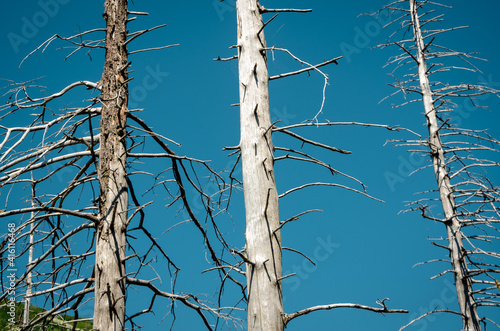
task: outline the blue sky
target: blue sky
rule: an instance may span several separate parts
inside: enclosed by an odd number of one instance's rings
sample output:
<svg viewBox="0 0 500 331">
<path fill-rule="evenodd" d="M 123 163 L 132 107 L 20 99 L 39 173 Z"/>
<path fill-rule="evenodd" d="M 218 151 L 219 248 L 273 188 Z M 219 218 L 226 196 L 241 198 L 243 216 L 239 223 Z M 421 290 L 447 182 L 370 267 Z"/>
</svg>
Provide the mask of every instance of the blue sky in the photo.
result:
<svg viewBox="0 0 500 331">
<path fill-rule="evenodd" d="M 428 169 L 409 177 L 407 174 L 429 162 L 385 142 L 405 135 L 381 129 L 352 127 L 333 127 L 299 131 L 327 144 L 352 151 L 351 155 L 330 155 L 310 149 L 341 171 L 362 180 L 367 186 L 370 194 L 386 202 L 382 203 L 336 188 L 314 189 L 286 197 L 281 201 L 280 214 L 285 219 L 307 209 L 319 208 L 324 212 L 308 215 L 283 230 L 283 246 L 301 250 L 316 261 L 316 267 L 307 264 L 304 259 L 291 252 L 284 252 L 284 272 L 297 272 L 297 277 L 285 282 L 285 311 L 289 313 L 312 305 L 346 302 L 374 305 L 377 299 L 390 297 L 389 307 L 409 309 L 411 315 L 379 315 L 364 311 L 342 310 L 314 313 L 291 322 L 287 330 L 396 330 L 416 315 L 435 308 L 455 308 L 451 278 L 428 279 L 443 270 L 439 265 L 412 266 L 420 262 L 445 256 L 443 251 L 431 245 L 427 239 L 444 236 L 444 228 L 413 213 L 400 213 L 414 193 L 434 187 L 433 174 Z M 166 136 L 182 144 L 179 153 L 210 161 L 213 168 L 222 170 L 231 166 L 234 159 L 228 158 L 221 148 L 238 144 L 239 117 L 237 107 L 229 106 L 238 102 L 237 62 L 213 62 L 216 57 L 230 57 L 236 53 L 228 47 L 236 43 L 236 14 L 233 1 L 206 0 L 202 1 L 134 1 L 130 9 L 151 13 L 128 25 L 131 31 L 164 23 L 168 26 L 131 43 L 130 50 L 180 43 L 179 47 L 131 56 L 134 80 L 130 84 L 132 105 L 145 109 L 141 116 Z M 384 65 L 396 49 L 370 50 L 379 42 L 383 42 L 387 34 L 373 18 L 357 15 L 378 9 L 387 2 L 362 0 L 353 2 L 279 0 L 261 3 L 266 7 L 313 8 L 310 14 L 281 14 L 266 28 L 267 46 L 284 47 L 307 62 L 314 63 L 342 55 L 346 58 L 323 70 L 330 77 L 325 106 L 320 119 L 334 121 L 353 121 L 397 125 L 425 134 L 420 106 L 392 109 L 401 99 L 380 100 L 393 91 L 387 84 L 393 81 Z M 54 34 L 68 36 L 87 29 L 104 26 L 102 1 L 79 2 L 75 1 L 39 2 L 23 0 L 7 3 L 1 13 L 0 42 L 1 56 L 0 77 L 17 81 L 43 77 L 40 81 L 49 94 L 76 80 L 98 81 L 102 71 L 103 51 L 91 52 L 92 62 L 84 52 L 63 61 L 69 50 L 61 49 L 62 43 L 53 44 L 43 53 L 37 52 L 18 69 L 19 63 L 28 53 Z M 488 62 L 477 63 L 482 72 L 466 76 L 474 83 L 485 80 L 492 87 L 500 88 L 498 1 L 475 1 L 453 1 L 453 10 L 445 10 L 446 19 L 442 26 L 468 25 L 469 29 L 449 34 L 442 42 L 456 49 L 479 52 Z M 323 79 L 320 75 L 304 75 L 270 83 L 271 117 L 285 125 L 312 118 L 321 107 Z M 283 192 L 308 180 L 330 180 L 327 172 L 285 161 L 276 165 L 278 191 Z M 193 229 L 185 226 L 169 239 L 167 246 L 178 259 L 203 263 L 204 258 L 195 254 L 202 248 L 201 238 L 190 237 Z M 464 114 L 459 118 L 468 128 L 487 129 L 496 137 L 500 137 L 498 99 L 491 97 L 482 101 L 492 110 Z M 457 330 L 462 326 L 459 319 L 437 314 L 407 330 Z M 237 193 L 230 210 L 235 233 L 230 236 L 235 245 L 242 245 L 244 224 L 241 193 Z M 270 75 L 301 69 L 300 65 L 277 52 L 274 58 L 269 54 Z M 174 330 L 194 330 L 201 326 L 193 313 L 180 308 Z M 180 289 L 202 286 L 190 272 L 198 269 L 186 263 L 180 276 Z M 169 326 L 168 320 L 157 326 L 165 313 L 160 307 L 155 315 L 141 320 L 147 330 L 159 330 Z M 141 294 L 131 294 L 131 308 L 144 308 Z M 151 209 L 151 219 L 163 217 L 161 209 Z M 291 143 L 276 134 L 275 145 Z M 498 171 L 490 173 L 490 179 L 498 183 L 499 175 Z M 153 222 L 152 227 L 160 232 L 164 225 Z M 232 222 L 227 218 L 224 225 L 232 231 Z M 187 238 L 193 242 L 189 247 L 183 245 Z M 158 164 L 152 162 L 146 165 L 152 169 Z M 500 317 L 494 310 L 490 317 Z M 48 8 L 45 3 L 58 3 Z M 238 294 L 228 291 L 227 296 Z"/>
</svg>

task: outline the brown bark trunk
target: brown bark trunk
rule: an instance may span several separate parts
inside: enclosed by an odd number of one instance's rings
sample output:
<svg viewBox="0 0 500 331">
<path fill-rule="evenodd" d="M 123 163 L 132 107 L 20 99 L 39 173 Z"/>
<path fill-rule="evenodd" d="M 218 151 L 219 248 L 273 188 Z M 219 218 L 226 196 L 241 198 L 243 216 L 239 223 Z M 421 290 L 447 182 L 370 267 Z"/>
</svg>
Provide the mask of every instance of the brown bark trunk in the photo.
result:
<svg viewBox="0 0 500 331">
<path fill-rule="evenodd" d="M 126 177 L 126 116 L 128 104 L 128 91 L 127 80 L 128 56 L 125 43 L 127 35 L 127 0 L 105 0 L 105 10 L 103 16 L 106 21 L 106 52 L 104 70 L 102 77 L 102 100 L 101 129 L 99 158 L 100 207 L 96 238 L 95 292 L 94 327 L 98 331 L 124 330 L 125 310 L 125 289 L 126 285 L 124 261 L 126 241 L 126 226 L 128 203 L 128 193 Z"/>
<path fill-rule="evenodd" d="M 434 103 L 427 73 L 427 66 L 424 51 L 424 42 L 422 36 L 418 14 L 416 0 L 410 0 L 410 8 L 414 33 L 415 42 L 417 47 L 417 56 L 420 84 L 429 134 L 429 146 L 431 150 L 431 156 L 438 187 L 443 210 L 446 221 L 445 222 L 447 232 L 452 268 L 454 275 L 458 301 L 463 318 L 463 329 L 470 331 L 481 331 L 474 298 L 471 280 L 468 276 L 468 269 L 464 253 L 463 238 L 460 221 L 456 216 L 456 208 L 453 191 L 451 186 L 440 136 L 436 113 L 434 107 Z"/>
<path fill-rule="evenodd" d="M 246 219 L 246 254 L 249 261 L 247 265 L 248 305 L 248 330 L 271 331 L 279 331 L 284 329 L 281 281 L 282 273 L 281 239 L 280 232 L 276 230 L 279 226 L 278 198 L 274 174 L 273 146 L 271 137 L 267 62 L 265 49 L 266 45 L 263 29 L 263 23 L 257 0 L 237 0 L 239 64 L 240 115 L 241 135 L 240 144 L 242 159 L 244 196 Z"/>
</svg>

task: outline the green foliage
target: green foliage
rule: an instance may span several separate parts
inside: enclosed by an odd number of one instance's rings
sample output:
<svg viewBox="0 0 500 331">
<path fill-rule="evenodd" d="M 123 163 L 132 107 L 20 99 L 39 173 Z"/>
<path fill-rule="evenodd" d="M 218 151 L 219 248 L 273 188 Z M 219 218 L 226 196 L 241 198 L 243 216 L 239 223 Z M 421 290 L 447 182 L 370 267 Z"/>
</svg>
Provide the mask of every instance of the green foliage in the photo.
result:
<svg viewBox="0 0 500 331">
<path fill-rule="evenodd" d="M 24 311 L 24 304 L 20 302 L 15 302 L 15 311 L 14 324 L 11 323 L 11 316 L 8 314 L 10 309 L 5 302 L 0 305 L 0 330 L 11 331 L 20 330 L 22 325 L 22 319 Z M 67 315 L 59 315 L 44 325 L 36 326 L 31 330 L 36 331 L 63 331 L 72 330 L 73 323 L 65 323 L 65 321 L 70 321 L 74 319 L 74 317 Z M 80 321 L 75 324 L 77 324 L 76 330 L 81 331 L 88 331 L 92 330 L 92 321 Z M 34 318 L 38 314 L 45 312 L 46 310 L 42 308 L 31 306 L 30 309 L 30 319 Z"/>
</svg>

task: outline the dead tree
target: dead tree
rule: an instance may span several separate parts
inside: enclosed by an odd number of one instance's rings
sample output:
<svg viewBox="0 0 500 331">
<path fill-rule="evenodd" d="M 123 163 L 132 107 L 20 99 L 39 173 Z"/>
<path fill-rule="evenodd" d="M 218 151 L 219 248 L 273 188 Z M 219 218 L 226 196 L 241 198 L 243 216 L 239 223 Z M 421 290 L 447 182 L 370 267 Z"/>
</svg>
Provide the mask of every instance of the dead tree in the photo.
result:
<svg viewBox="0 0 500 331">
<path fill-rule="evenodd" d="M 433 242 L 436 246 L 444 248 L 449 253 L 449 268 L 437 276 L 450 273 L 454 276 L 459 312 L 441 308 L 431 312 L 449 312 L 461 316 L 464 330 L 481 330 L 480 322 L 486 323 L 489 318 L 479 316 L 478 308 L 484 306 L 500 307 L 495 275 L 500 271 L 498 262 L 499 252 L 493 248 L 494 243 L 498 244 L 499 200 L 499 189 L 480 171 L 489 167 L 497 167 L 500 163 L 487 159 L 487 152 L 498 152 L 500 142 L 481 129 L 461 128 L 454 124 L 454 118 L 459 115 L 453 112 L 460 107 L 459 102 L 471 102 L 476 107 L 476 97 L 491 93 L 498 96 L 498 92 L 485 85 L 449 81 L 454 78 L 449 72 L 461 72 L 464 77 L 468 71 L 479 72 L 470 61 L 478 58 L 472 53 L 456 51 L 439 43 L 439 39 L 443 40 L 442 34 L 464 28 L 460 27 L 444 28 L 435 26 L 444 19 L 436 10 L 447 6 L 429 1 L 401 0 L 387 5 L 383 10 L 398 15 L 386 26 L 400 24 L 397 30 L 404 34 L 401 40 L 384 43 L 381 47 L 396 46 L 401 53 L 388 61 L 397 67 L 393 70 L 404 71 L 403 77 L 393 84 L 398 93 L 404 94 L 406 101 L 401 105 L 407 105 L 418 101 L 422 102 L 428 134 L 425 140 L 419 139 L 398 141 L 397 145 L 412 146 L 412 151 L 428 157 L 435 176 L 437 187 L 434 196 L 413 202 L 411 209 L 420 211 L 423 217 L 443 224 L 446 230 L 445 245 Z M 439 203 L 442 214 L 434 215 L 431 210 L 432 206 Z M 454 61 L 453 57 L 462 62 Z"/>
<path fill-rule="evenodd" d="M 126 126 L 128 107 L 128 69 L 129 65 L 127 46 L 127 21 L 128 17 L 127 0 L 106 0 L 103 17 L 106 21 L 105 59 L 104 70 L 101 80 L 102 87 L 101 92 L 102 99 L 100 128 L 99 169 L 98 174 L 100 190 L 98 220 L 96 226 L 96 234 L 94 304 L 93 327 L 99 330 L 123 330 L 125 325 L 125 289 L 126 285 L 125 256 L 128 209 L 127 166 L 127 151 Z"/>
<path fill-rule="evenodd" d="M 343 123 L 319 122 L 318 118 L 322 111 L 323 106 L 313 119 L 305 123 L 280 127 L 271 122 L 268 85 L 270 81 L 312 71 L 318 72 L 324 76 L 326 89 L 328 77 L 318 68 L 338 61 L 341 56 L 315 65 L 302 61 L 285 48 L 267 47 L 263 29 L 279 14 L 277 14 L 264 23 L 262 15 L 268 13 L 291 12 L 308 12 L 312 10 L 286 9 L 268 9 L 260 5 L 258 0 L 237 0 L 237 45 L 238 55 L 223 59 L 219 57 L 215 60 L 224 61 L 238 59 L 239 64 L 240 120 L 240 141 L 237 147 L 226 148 L 238 154 L 237 164 L 241 158 L 246 221 L 246 244 L 244 250 L 235 253 L 246 263 L 246 270 L 248 301 L 247 314 L 248 330 L 283 330 L 290 321 L 297 317 L 314 311 L 341 308 L 358 308 L 383 313 L 398 313 L 407 311 L 387 308 L 384 300 L 378 302 L 381 307 L 373 307 L 355 304 L 334 304 L 312 307 L 287 315 L 283 310 L 283 293 L 282 280 L 293 275 L 282 275 L 282 253 L 281 228 L 290 221 L 298 218 L 280 221 L 278 205 L 280 199 L 295 191 L 312 186 L 326 186 L 343 187 L 365 195 L 364 186 L 359 190 L 328 182 L 308 183 L 287 191 L 279 195 L 275 178 L 274 165 L 275 161 L 289 159 L 310 162 L 329 169 L 333 175 L 344 175 L 324 162 L 300 150 L 284 147 L 274 147 L 272 139 L 272 133 L 280 133 L 296 139 L 303 144 L 314 146 L 333 152 L 346 154 L 350 152 L 310 140 L 292 131 L 297 127 L 346 125 L 350 124 L 372 126 L 364 123 Z M 307 67 L 296 71 L 272 76 L 268 75 L 267 52 L 283 52 Z M 274 151 L 283 151 L 283 155 L 276 156 Z M 311 210 L 301 214 L 308 214 Z"/>
<path fill-rule="evenodd" d="M 105 52 L 102 79 L 76 81 L 53 93 L 40 93 L 41 86 L 35 80 L 22 83 L 10 82 L 2 95 L 7 101 L 0 108 L 1 130 L 0 153 L 0 194 L 3 205 L 0 218 L 12 224 L 10 235 L 3 238 L 0 247 L 2 282 L 14 267 L 18 273 L 10 291 L 11 285 L 3 282 L 0 301 L 25 299 L 48 310 L 24 321 L 23 331 L 50 324 L 57 314 L 73 314 L 76 320 L 68 322 L 74 331 L 78 320 L 91 320 L 88 307 L 94 302 L 93 327 L 100 330 L 124 330 L 127 324 L 136 329 L 138 317 L 152 312 L 158 297 L 167 299 L 165 314 L 174 314 L 175 303 L 180 303 L 197 314 L 208 330 L 213 330 L 223 321 L 231 318 L 219 302 L 209 303 L 186 290 L 179 292 L 175 287 L 179 267 L 169 256 L 157 237 L 148 230 L 145 210 L 153 201 L 141 202 L 143 196 L 136 193 L 136 186 L 144 186 L 138 176 L 151 176 L 153 183 L 149 190 L 161 190 L 168 202 L 167 207 L 176 209 L 185 219 L 179 222 L 194 225 L 221 279 L 232 280 L 223 267 L 226 263 L 219 252 L 229 249 L 215 223 L 222 201 L 221 193 L 227 188 L 221 176 L 204 161 L 175 153 L 169 145 L 179 145 L 156 132 L 137 115 L 140 109 L 128 109 L 129 60 L 129 55 L 147 50 L 142 49 L 129 52 L 128 48 L 133 40 L 164 25 L 132 32 L 128 31 L 127 24 L 145 13 L 128 11 L 126 0 L 107 0 L 105 4 L 106 27 L 85 31 L 69 37 L 53 36 L 34 51 L 45 49 L 58 40 L 75 47 L 68 57 L 80 50 Z M 150 296 L 150 302 L 139 312 L 126 309 L 125 297 L 131 288 L 144 288 Z M 142 279 L 144 269 L 151 268 L 155 274 L 152 253 L 159 262 L 168 265 L 171 275 L 159 275 L 154 279 Z M 164 159 L 160 172 L 150 174 L 151 169 L 140 169 L 141 159 Z M 205 225 L 199 219 L 189 202 L 193 197 L 196 192 L 205 213 Z M 203 191 L 204 184 L 200 175 L 214 183 L 219 192 L 211 197 Z M 168 289 L 159 285 L 160 278 L 170 278 Z M 177 224 L 166 218 L 166 229 Z M 155 152 L 148 152 L 144 145 L 154 146 Z M 71 102 L 79 105 L 72 107 L 60 106 Z M 173 45 L 151 48 L 156 50 Z M 22 267 L 21 261 L 26 261 L 26 268 Z M 125 263 L 132 266 L 125 270 Z"/>
<path fill-rule="evenodd" d="M 281 242 L 279 224 L 278 196 L 274 174 L 273 150 L 268 87 L 269 78 L 267 70 L 265 51 L 266 46 L 263 31 L 263 22 L 257 1 L 238 1 L 238 42 L 240 106 L 240 118 L 241 128 L 240 145 L 246 220 L 246 256 L 248 260 L 246 273 L 248 288 L 248 330 L 283 330 L 282 316 L 283 312 L 281 288 L 282 269 Z"/>
</svg>

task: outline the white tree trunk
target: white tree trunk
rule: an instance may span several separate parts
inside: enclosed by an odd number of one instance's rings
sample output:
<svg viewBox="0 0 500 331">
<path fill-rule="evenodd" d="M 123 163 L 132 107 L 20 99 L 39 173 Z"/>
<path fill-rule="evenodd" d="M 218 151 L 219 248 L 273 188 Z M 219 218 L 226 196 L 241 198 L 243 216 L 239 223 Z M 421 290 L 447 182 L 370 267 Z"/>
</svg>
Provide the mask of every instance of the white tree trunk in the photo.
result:
<svg viewBox="0 0 500 331">
<path fill-rule="evenodd" d="M 462 242 L 463 238 L 460 222 L 456 215 L 456 209 L 453 192 L 445 161 L 444 153 L 440 137 L 439 128 L 436 113 L 434 109 L 434 101 L 427 74 L 427 65 L 425 59 L 424 49 L 425 45 L 422 36 L 418 14 L 416 0 L 410 0 L 410 7 L 412 22 L 414 29 L 414 36 L 417 49 L 418 70 L 421 90 L 429 134 L 429 146 L 431 150 L 431 156 L 438 186 L 443 210 L 447 222 L 445 222 L 449 245 L 450 255 L 460 310 L 463 316 L 463 329 L 472 331 L 481 330 L 480 326 L 473 295 L 471 280 L 467 275 L 468 270 L 464 253 L 465 249 Z"/>
<path fill-rule="evenodd" d="M 124 331 L 125 309 L 125 270 L 124 261 L 126 241 L 126 225 L 128 205 L 128 193 L 126 177 L 126 116 L 128 104 L 127 70 L 128 66 L 128 57 L 125 43 L 127 35 L 126 21 L 127 17 L 127 0 L 106 0 L 105 5 L 105 10 L 103 15 L 106 20 L 106 52 L 104 70 L 102 77 L 102 105 L 99 159 L 100 207 L 96 238 L 95 292 L 94 329 L 101 331 Z"/>
<path fill-rule="evenodd" d="M 273 146 L 271 136 L 271 124 L 269 107 L 268 74 L 262 18 L 257 0 L 237 0 L 239 64 L 240 116 L 241 131 L 240 146 L 242 158 L 243 178 L 246 219 L 246 246 L 248 298 L 248 330 L 271 331 L 284 330 L 281 280 L 282 274 L 282 264 L 280 232 L 275 230 L 279 227 L 278 195 L 276 188 L 274 172 Z"/>
<path fill-rule="evenodd" d="M 22 322 L 23 328 L 27 326 L 29 322 L 30 316 L 29 317 L 30 311 L 31 300 L 32 286 L 32 271 L 29 271 L 26 278 L 26 290 L 24 306 L 23 319 L 23 324 Z M 29 242 L 28 259 L 28 266 L 32 265 L 33 259 L 33 254 L 34 246 L 33 248 L 34 236 L 34 223 L 30 222 Z M 35 207 L 35 195 L 36 197 L 35 185 L 32 185 L 31 207 Z M 35 216 L 35 212 L 32 212 L 30 220 L 33 220 Z M 33 181 L 33 173 L 31 173 L 31 177 Z"/>
</svg>

